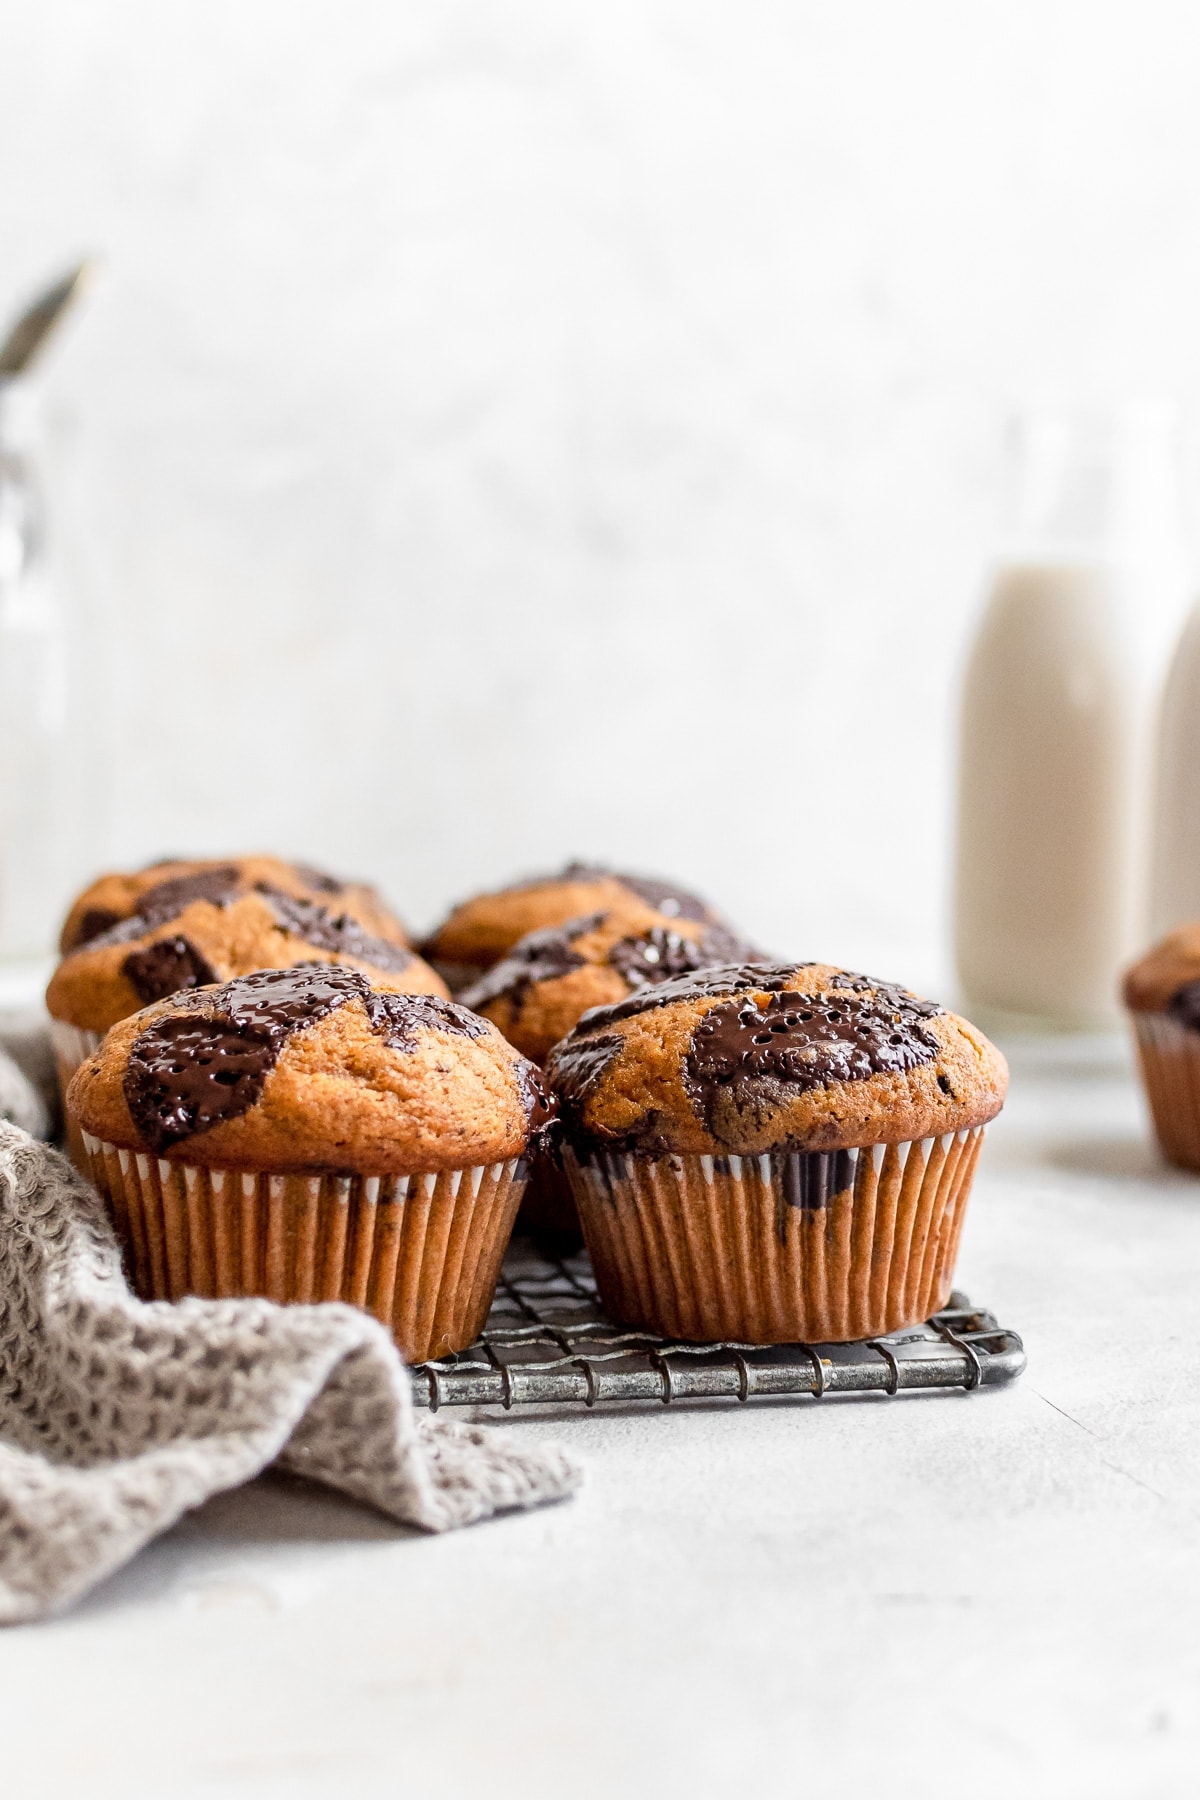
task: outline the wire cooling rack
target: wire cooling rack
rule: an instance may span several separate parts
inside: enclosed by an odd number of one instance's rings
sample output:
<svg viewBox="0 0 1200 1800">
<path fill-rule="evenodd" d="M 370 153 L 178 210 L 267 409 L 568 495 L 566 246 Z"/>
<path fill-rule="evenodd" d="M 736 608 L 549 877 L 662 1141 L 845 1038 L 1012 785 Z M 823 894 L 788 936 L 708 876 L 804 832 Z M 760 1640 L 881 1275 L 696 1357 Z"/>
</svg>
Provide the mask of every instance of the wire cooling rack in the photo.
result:
<svg viewBox="0 0 1200 1800">
<path fill-rule="evenodd" d="M 655 1401 L 668 1405 L 689 1399 L 730 1399 L 745 1402 L 755 1397 L 873 1392 L 894 1395 L 904 1390 L 973 1389 L 1013 1381 L 1027 1362 L 1021 1338 L 958 1293 L 927 1324 L 881 1338 L 852 1344 L 760 1346 L 726 1343 L 696 1346 L 617 1326 L 603 1314 L 586 1252 L 558 1258 L 531 1240 L 517 1239 L 511 1248 L 483 1335 L 464 1352 L 412 1367 L 414 1399 L 434 1410 L 447 1405 L 593 1405 L 606 1401 Z"/>
</svg>

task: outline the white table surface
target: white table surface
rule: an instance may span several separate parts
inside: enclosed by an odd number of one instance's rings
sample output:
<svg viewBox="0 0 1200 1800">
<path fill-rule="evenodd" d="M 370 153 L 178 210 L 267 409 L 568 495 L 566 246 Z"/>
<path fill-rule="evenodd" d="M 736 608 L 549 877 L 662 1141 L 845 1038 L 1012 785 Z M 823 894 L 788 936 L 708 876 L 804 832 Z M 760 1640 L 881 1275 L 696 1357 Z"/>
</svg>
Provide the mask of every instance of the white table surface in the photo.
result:
<svg viewBox="0 0 1200 1800">
<path fill-rule="evenodd" d="M 1020 1050 L 1009 1108 L 988 1139 L 959 1267 L 960 1285 L 1026 1336 L 1029 1370 L 1014 1388 L 968 1395 L 851 1398 L 504 1421 L 496 1429 L 561 1437 L 587 1461 L 587 1486 L 569 1503 L 439 1538 L 408 1534 L 349 1502 L 271 1477 L 204 1506 L 64 1620 L 0 1633 L 0 1795 L 149 1800 L 210 1797 L 559 1796 L 571 1800 L 718 1795 L 1031 1797 L 1129 1800 L 1200 1792 L 1200 1184 L 1157 1165 L 1121 1047 L 1062 1041 Z"/>
</svg>

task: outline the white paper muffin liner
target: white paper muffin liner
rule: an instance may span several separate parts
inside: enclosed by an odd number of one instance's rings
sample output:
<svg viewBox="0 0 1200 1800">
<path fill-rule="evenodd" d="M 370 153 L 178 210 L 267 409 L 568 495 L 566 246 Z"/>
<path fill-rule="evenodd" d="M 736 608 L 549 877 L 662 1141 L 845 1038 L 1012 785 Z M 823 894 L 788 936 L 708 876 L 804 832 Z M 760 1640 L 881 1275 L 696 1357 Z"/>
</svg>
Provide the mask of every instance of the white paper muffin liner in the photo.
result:
<svg viewBox="0 0 1200 1800">
<path fill-rule="evenodd" d="M 755 1343 L 850 1341 L 878 1336 L 924 1320 L 947 1303 L 965 1211 L 983 1134 L 979 1127 L 919 1141 L 826 1153 L 779 1153 L 754 1157 L 593 1153 L 585 1161 L 566 1151 L 565 1160 L 604 1306 L 622 1321 L 682 1340 Z"/>
<path fill-rule="evenodd" d="M 73 1075 L 83 1062 L 94 1053 L 102 1041 L 104 1034 L 80 1028 L 62 1021 L 50 1018 L 50 1031 L 66 1128 L 67 1146 L 71 1159 L 82 1172 L 87 1173 L 88 1169 L 79 1128 L 66 1107 L 66 1092 Z"/>
<path fill-rule="evenodd" d="M 80 1132 L 88 1173 L 109 1203 L 135 1291 L 144 1299 L 262 1296 L 284 1304 L 342 1300 L 368 1311 L 388 1327 L 408 1361 L 421 1361 L 464 1348 L 478 1336 L 488 1313 L 528 1172 L 524 1158 L 430 1174 L 365 1176 L 252 1173 L 176 1163 L 114 1146 Z"/>
</svg>

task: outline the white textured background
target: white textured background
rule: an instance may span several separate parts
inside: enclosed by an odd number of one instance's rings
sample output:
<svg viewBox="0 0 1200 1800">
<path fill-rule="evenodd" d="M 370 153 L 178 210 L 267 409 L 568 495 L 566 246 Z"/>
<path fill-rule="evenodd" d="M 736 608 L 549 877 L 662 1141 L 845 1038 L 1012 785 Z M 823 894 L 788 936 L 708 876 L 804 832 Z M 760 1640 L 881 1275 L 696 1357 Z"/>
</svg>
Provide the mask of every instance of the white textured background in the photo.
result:
<svg viewBox="0 0 1200 1800">
<path fill-rule="evenodd" d="M 110 606 L 114 856 L 275 845 L 380 877 L 418 924 L 462 891 L 577 853 L 690 876 L 771 945 L 931 982 L 943 974 L 953 694 L 995 518 L 999 419 L 1014 396 L 1200 389 L 1200 16 L 1193 5 L 897 0 L 646 0 L 585 6 L 554 0 L 191 0 L 9 0 L 0 59 L 0 286 L 14 301 L 79 249 L 103 253 L 106 277 L 46 374 L 52 405 L 73 415 L 80 515 Z"/>
</svg>

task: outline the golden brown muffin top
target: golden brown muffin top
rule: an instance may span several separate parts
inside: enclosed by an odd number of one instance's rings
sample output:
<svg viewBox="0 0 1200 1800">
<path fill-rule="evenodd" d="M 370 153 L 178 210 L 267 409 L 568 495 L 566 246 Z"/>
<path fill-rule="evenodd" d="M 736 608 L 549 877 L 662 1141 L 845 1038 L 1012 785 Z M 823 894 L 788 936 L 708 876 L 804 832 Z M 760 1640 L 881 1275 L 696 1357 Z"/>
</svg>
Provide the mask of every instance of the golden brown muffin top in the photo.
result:
<svg viewBox="0 0 1200 1800">
<path fill-rule="evenodd" d="M 222 865 L 165 880 L 140 896 L 131 915 L 88 941 L 62 959 L 49 985 L 45 1001 L 52 1017 L 82 1029 L 102 1032 L 147 1004 L 183 990 L 227 980 L 259 970 L 319 961 L 358 967 L 394 990 L 447 995 L 445 984 L 415 953 L 390 939 L 374 936 L 348 911 L 332 909 L 261 878 L 247 887 L 247 873 L 257 873 L 258 863 Z"/>
<path fill-rule="evenodd" d="M 608 1147 L 650 1154 L 738 1154 L 845 1149 L 925 1138 L 984 1124 L 999 1112 L 1007 1089 L 1007 1067 L 998 1050 L 968 1022 L 897 987 L 824 964 L 750 964 L 688 974 L 587 1014 L 549 1054 L 546 1076 L 557 1093 L 567 1137 L 582 1150 Z"/>
<path fill-rule="evenodd" d="M 180 880 L 206 873 L 237 879 L 245 892 L 264 882 L 295 897 L 312 899 L 336 912 L 348 912 L 371 934 L 406 946 L 410 941 L 404 928 L 371 886 L 342 880 L 310 865 L 259 855 L 216 859 L 167 859 L 137 871 L 105 874 L 88 886 L 72 904 L 61 933 L 60 950 L 65 954 L 129 918 L 143 904 L 152 909 L 167 897 L 158 890 L 169 890 Z"/>
<path fill-rule="evenodd" d="M 104 1142 L 180 1162 L 210 1167 L 278 1172 L 415 1173 L 485 1165 L 520 1155 L 554 1114 L 540 1073 L 514 1050 L 491 1024 L 442 997 L 389 992 L 350 968 L 320 965 L 262 971 L 217 987 L 179 994 L 119 1023 L 76 1073 L 68 1091 L 67 1106 L 83 1130 Z"/>
<path fill-rule="evenodd" d="M 463 1004 L 491 1019 L 523 1054 L 542 1064 L 551 1048 L 592 1007 L 614 1003 L 643 987 L 660 983 L 687 972 L 754 954 L 722 926 L 666 915 L 634 899 L 611 911 L 595 913 L 526 935 L 490 970 L 458 996 Z"/>
<path fill-rule="evenodd" d="M 1200 923 L 1184 926 L 1165 937 L 1128 969 L 1124 977 L 1123 994 L 1126 1006 L 1134 1011 L 1179 1011 L 1171 1004 L 1182 996 L 1183 990 L 1200 981 Z"/>
<path fill-rule="evenodd" d="M 671 921 L 697 921 L 717 925 L 723 922 L 704 901 L 677 884 L 613 871 L 579 862 L 569 864 L 560 874 L 542 877 L 470 899 L 457 906 L 421 946 L 422 953 L 435 964 L 447 966 L 452 982 L 460 969 L 469 981 L 474 971 L 488 970 L 530 931 L 561 926 L 585 915 L 648 906 Z"/>
</svg>

